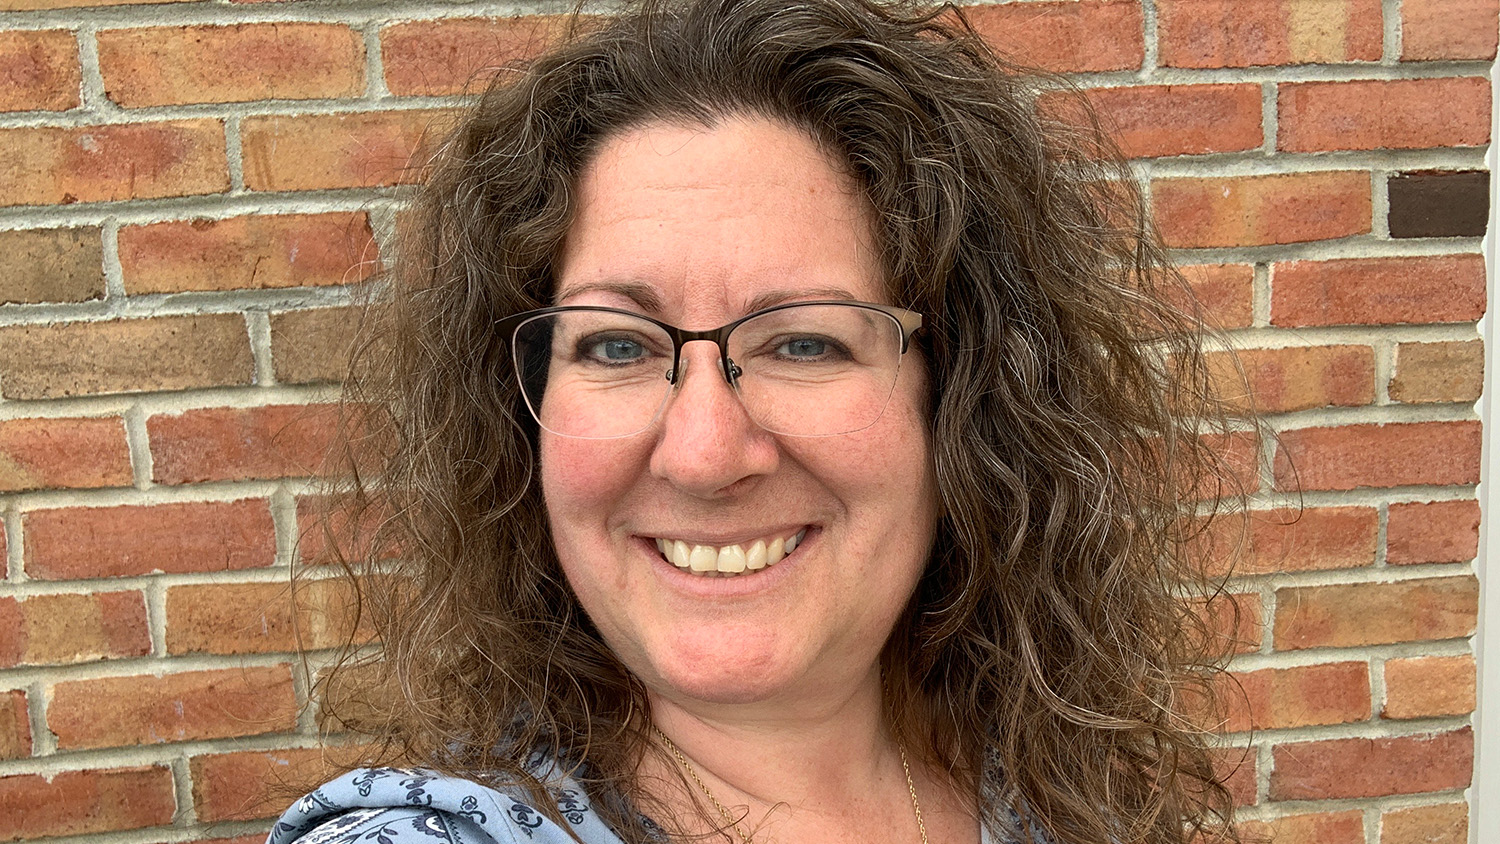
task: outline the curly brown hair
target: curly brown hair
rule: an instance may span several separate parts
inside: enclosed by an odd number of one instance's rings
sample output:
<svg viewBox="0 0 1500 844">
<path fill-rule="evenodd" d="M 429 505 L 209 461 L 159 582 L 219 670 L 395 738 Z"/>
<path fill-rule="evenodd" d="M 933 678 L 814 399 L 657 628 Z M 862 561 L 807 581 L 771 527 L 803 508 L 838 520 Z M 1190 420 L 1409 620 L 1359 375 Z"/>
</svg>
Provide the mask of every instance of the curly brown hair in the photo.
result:
<svg viewBox="0 0 1500 844">
<path fill-rule="evenodd" d="M 344 660 L 334 677 L 365 664 L 378 676 L 355 723 L 379 739 L 371 756 L 531 789 L 539 807 L 551 806 L 525 764 L 537 751 L 565 761 L 587 785 L 603 818 L 630 843 L 649 839 L 634 773 L 649 744 L 646 694 L 601 639 L 561 576 L 536 479 L 537 430 L 512 378 L 498 318 L 551 304 L 554 258 L 573 218 L 575 179 L 605 140 L 650 121 L 712 125 L 731 115 L 761 115 L 810 132 L 854 177 L 873 209 L 893 302 L 925 315 L 917 340 L 928 368 L 930 423 L 942 512 L 930 563 L 883 653 L 888 713 L 899 740 L 945 770 L 996 825 L 1012 810 L 1059 842 L 1180 842 L 1201 833 L 1230 835 L 1230 796 L 1216 777 L 1207 735 L 1188 714 L 1188 691 L 1208 684 L 1221 642 L 1202 612 L 1206 588 L 1193 539 L 1206 516 L 1233 503 L 1242 491 L 1214 436 L 1236 424 L 1212 392 L 1200 322 L 1180 309 L 1182 282 L 1160 246 L 1128 169 L 1091 124 L 1048 116 L 1036 99 L 1061 81 L 1027 74 L 987 49 L 956 9 L 926 10 L 854 0 L 654 0 L 607 19 L 575 17 L 568 39 L 531 63 L 498 75 L 442 146 L 417 194 L 394 275 L 372 313 L 371 343 L 346 388 L 357 465 L 345 505 L 380 516 L 351 571 L 362 576 L 363 609 L 381 644 L 378 654 Z"/>
</svg>

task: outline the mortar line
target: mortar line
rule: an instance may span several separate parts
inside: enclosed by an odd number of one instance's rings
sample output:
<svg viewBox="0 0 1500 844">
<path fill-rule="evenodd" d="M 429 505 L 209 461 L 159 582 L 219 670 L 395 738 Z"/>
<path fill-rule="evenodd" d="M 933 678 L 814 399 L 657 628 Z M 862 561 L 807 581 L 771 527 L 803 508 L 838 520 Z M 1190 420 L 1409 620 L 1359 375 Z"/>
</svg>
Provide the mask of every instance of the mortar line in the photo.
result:
<svg viewBox="0 0 1500 844">
<path fill-rule="evenodd" d="M 125 306 L 128 293 L 124 281 L 123 265 L 119 253 L 119 233 L 120 225 L 118 219 L 109 215 L 103 219 L 100 225 L 102 268 L 105 284 L 105 294 L 102 306 L 106 312 L 116 312 Z"/>
<path fill-rule="evenodd" d="M 134 486 L 143 491 L 151 489 L 154 485 L 154 460 L 149 443 L 149 431 L 146 420 L 147 414 L 137 402 L 131 405 L 122 415 Z"/>
</svg>

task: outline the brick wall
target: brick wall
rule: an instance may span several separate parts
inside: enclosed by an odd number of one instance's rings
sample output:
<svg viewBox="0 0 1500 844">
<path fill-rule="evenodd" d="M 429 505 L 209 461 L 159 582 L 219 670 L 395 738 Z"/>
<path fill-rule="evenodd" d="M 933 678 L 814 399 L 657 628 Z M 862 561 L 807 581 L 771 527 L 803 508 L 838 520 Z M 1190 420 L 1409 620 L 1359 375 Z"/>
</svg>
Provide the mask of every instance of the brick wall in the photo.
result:
<svg viewBox="0 0 1500 844">
<path fill-rule="evenodd" d="M 410 154 L 481 69 L 530 51 L 557 31 L 557 18 L 507 16 L 561 8 L 521 3 L 0 0 L 0 559 L 0 840 L 79 835 L 78 842 L 257 841 L 282 803 L 274 784 L 319 759 L 296 644 L 323 649 L 337 642 L 341 589 L 314 582 L 290 602 L 285 582 L 310 511 L 312 484 L 348 327 L 350 291 L 386 254 Z M 1475 689 L 1476 555 L 1482 353 L 1474 322 L 1484 312 L 1489 66 L 1496 52 L 1497 0 L 1068 0 L 975 6 L 971 19 L 998 45 L 1047 68 L 1075 73 L 1145 179 L 1165 233 L 1216 318 L 1231 331 L 1278 442 L 1263 442 L 1262 500 L 1233 589 L 1248 612 L 1226 731 L 1237 769 L 1231 779 L 1248 818 L 1292 843 L 1455 844 L 1466 840 Z M 1293 522 L 1285 513 L 1299 479 L 1306 510 Z"/>
</svg>

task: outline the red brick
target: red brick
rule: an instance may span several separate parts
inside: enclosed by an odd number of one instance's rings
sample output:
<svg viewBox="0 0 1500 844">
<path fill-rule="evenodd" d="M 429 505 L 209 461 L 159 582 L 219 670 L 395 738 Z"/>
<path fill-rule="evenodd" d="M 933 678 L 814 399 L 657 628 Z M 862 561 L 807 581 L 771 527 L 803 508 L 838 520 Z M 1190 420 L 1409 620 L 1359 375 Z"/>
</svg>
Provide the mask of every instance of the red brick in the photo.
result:
<svg viewBox="0 0 1500 844">
<path fill-rule="evenodd" d="M 59 749 L 69 750 L 225 738 L 291 731 L 296 727 L 297 707 L 289 665 L 175 673 L 159 676 L 145 675 L 101 678 L 63 682 L 52 687 L 46 722 L 57 738 Z"/>
<path fill-rule="evenodd" d="M 96 418 L 41 418 L 0 421 L 0 492 L 55 488 L 93 488 L 131 485 L 132 474 L 123 421 L 118 417 Z"/>
<path fill-rule="evenodd" d="M 1088 89 L 1086 96 L 1105 128 L 1127 157 L 1140 158 L 1240 151 L 1257 148 L 1263 143 L 1260 85 L 1238 84 L 1176 85 Z"/>
<path fill-rule="evenodd" d="M 1268 349 L 1243 349 L 1233 353 L 1216 353 L 1209 357 L 1210 366 L 1216 370 L 1220 396 L 1261 413 L 1277 413 L 1332 406 L 1364 406 L 1374 401 L 1374 352 L 1369 346 L 1293 346 Z M 1245 396 L 1246 385 L 1250 396 Z"/>
<path fill-rule="evenodd" d="M 129 294 L 240 289 L 260 289 L 348 284 L 364 280 L 378 268 L 378 252 L 366 213 L 255 215 L 216 220 L 201 219 L 122 227 L 117 235 L 125 288 Z"/>
<path fill-rule="evenodd" d="M 0 32 L 0 111 L 51 110 L 67 110 L 80 104 L 81 71 L 77 44 L 72 33 L 65 30 L 33 30 Z"/>
<path fill-rule="evenodd" d="M 1274 65 L 1378 61 L 1382 54 L 1382 16 L 1380 0 L 1259 0 L 1247 3 L 1242 0 L 1159 0 L 1157 7 L 1161 65 L 1171 67 L 1217 68 Z"/>
<path fill-rule="evenodd" d="M 329 580 L 307 580 L 297 584 L 294 595 L 287 583 L 200 584 L 171 587 L 167 592 L 166 607 L 167 620 L 166 643 L 168 652 L 174 655 L 192 653 L 231 654 L 281 652 L 291 653 L 301 649 L 314 650 L 340 646 L 349 641 L 354 603 L 348 582 L 341 578 Z M 368 639 L 368 627 L 361 627 L 358 639 Z M 367 613 L 360 623 L 368 625 Z"/>
<path fill-rule="evenodd" d="M 1240 807 L 1254 805 L 1257 801 L 1257 758 L 1254 750 L 1237 747 L 1217 747 L 1210 752 L 1221 783 L 1227 787 L 1236 807 Z"/>
<path fill-rule="evenodd" d="M 1229 515 L 1215 520 L 1204 539 L 1208 542 L 1207 552 L 1214 561 L 1213 572 L 1219 576 L 1228 574 L 1231 562 L 1236 575 L 1356 568 L 1373 565 L 1377 549 L 1378 513 L 1374 508 L 1351 506 L 1251 512 L 1244 521 Z"/>
<path fill-rule="evenodd" d="M 1281 151 L 1310 152 L 1333 150 L 1404 149 L 1481 146 L 1489 141 L 1490 95 L 1488 80 L 1481 77 L 1291 83 L 1279 85 L 1279 125 L 1276 144 Z"/>
<path fill-rule="evenodd" d="M 1271 775 L 1271 798 L 1279 800 L 1382 797 L 1389 795 L 1418 793 L 1467 787 L 1471 781 L 1473 764 L 1473 731 L 1466 729 L 1428 736 L 1341 739 L 1280 745 L 1274 748 L 1274 768 Z"/>
<path fill-rule="evenodd" d="M 19 303 L 82 302 L 100 299 L 105 295 L 105 283 L 102 266 L 102 237 L 98 227 L 0 231 L 0 304 Z"/>
<path fill-rule="evenodd" d="M 171 770 L 163 765 L 97 770 L 65 771 L 49 777 L 33 774 L 0 777 L 0 839 L 11 840 L 120 831 L 171 824 L 175 810 L 175 792 Z"/>
<path fill-rule="evenodd" d="M 1380 844 L 1465 844 L 1469 843 L 1468 823 L 1470 808 L 1466 803 L 1460 802 L 1415 807 L 1384 812 L 1381 817 Z"/>
<path fill-rule="evenodd" d="M 32 752 L 32 739 L 29 722 L 26 692 L 22 690 L 12 690 L 0 693 L 0 760 L 7 760 L 29 757 Z"/>
<path fill-rule="evenodd" d="M 1327 428 L 1309 428 L 1282 432 L 1274 463 L 1276 487 L 1285 490 L 1347 490 L 1365 487 L 1381 488 L 1417 484 L 1445 485 L 1478 483 L 1482 430 L 1478 421 L 1388 424 L 1364 424 Z"/>
<path fill-rule="evenodd" d="M 1401 642 L 1463 638 L 1475 632 L 1478 592 L 1475 578 L 1468 576 L 1387 582 L 1278 588 L 1273 640 L 1278 651 L 1320 647 L 1353 647 Z"/>
<path fill-rule="evenodd" d="M 1170 246 L 1186 248 L 1244 246 L 1300 242 L 1344 237 L 1370 232 L 1372 219 L 1369 177 L 1367 173 L 1338 171 L 1237 177 L 1159 179 L 1153 182 L 1153 202 L 1164 239 Z"/>
<path fill-rule="evenodd" d="M 223 124 L 214 118 L 163 122 L 81 127 L 44 127 L 0 129 L 0 206 L 54 204 L 154 198 L 219 193 L 229 189 Z"/>
<path fill-rule="evenodd" d="M 407 22 L 383 28 L 380 35 L 382 60 L 387 88 L 398 96 L 437 96 L 482 90 L 496 71 L 511 64 L 533 58 L 565 35 L 567 20 L 566 16 L 530 16 L 507 18 L 466 18 Z"/>
<path fill-rule="evenodd" d="M 1428 717 L 1469 715 L 1475 710 L 1477 681 L 1475 660 L 1471 655 L 1449 657 L 1423 657 L 1388 660 L 1385 664 L 1385 685 L 1386 699 L 1382 717 L 1390 719 L 1404 719 Z"/>
<path fill-rule="evenodd" d="M 130 576 L 160 571 L 173 573 L 232 570 L 269 566 L 275 562 L 274 527 L 266 499 L 244 499 L 238 501 L 38 510 L 23 513 L 26 572 L 35 579 L 62 579 Z"/>
<path fill-rule="evenodd" d="M 1238 653 L 1254 652 L 1260 650 L 1262 639 L 1262 605 L 1260 596 L 1255 593 L 1226 593 L 1214 599 L 1206 611 L 1201 600 L 1195 601 L 1192 610 L 1206 620 L 1210 630 L 1220 639 L 1211 646 L 1211 650 L 1225 649 Z"/>
<path fill-rule="evenodd" d="M 370 502 L 354 522 L 353 505 L 347 500 L 325 496 L 306 496 L 297 500 L 298 542 L 298 556 L 303 563 L 311 565 L 335 564 L 347 561 L 363 560 L 370 552 L 373 536 L 380 526 L 392 516 L 389 509 L 376 502 Z M 392 548 L 382 548 L 382 559 L 395 556 L 398 552 Z"/>
<path fill-rule="evenodd" d="M 1365 844 L 1363 813 L 1357 810 L 1322 814 L 1307 814 L 1281 817 L 1266 821 L 1243 821 L 1236 825 L 1241 830 L 1241 840 L 1248 842 L 1273 842 L 1277 844 Z"/>
<path fill-rule="evenodd" d="M 300 791 L 298 784 L 315 782 L 326 768 L 321 748 L 290 748 L 274 751 L 251 751 L 195 756 L 190 761 L 190 770 L 193 783 L 192 792 L 198 820 L 204 822 L 274 818 L 284 811 L 288 802 L 286 793 Z"/>
<path fill-rule="evenodd" d="M 1387 562 L 1393 564 L 1469 562 L 1477 557 L 1479 537 L 1480 509 L 1477 500 L 1463 500 L 1390 504 L 1387 528 Z"/>
<path fill-rule="evenodd" d="M 1283 669 L 1271 669 L 1228 675 L 1221 685 L 1221 696 L 1227 716 L 1222 731 L 1231 732 L 1340 724 L 1366 720 L 1371 715 L 1371 697 L 1368 665 L 1363 662 L 1344 662 Z"/>
<path fill-rule="evenodd" d="M 0 666 L 63 664 L 146 655 L 151 650 L 144 596 L 138 590 L 100 593 L 41 595 L 19 600 L 7 597 L 0 598 Z"/>
<path fill-rule="evenodd" d="M 1485 311 L 1485 270 L 1482 256 L 1475 253 L 1434 256 L 1344 259 L 1279 263 L 1272 266 L 1271 323 L 1280 326 L 1469 322 L 1478 319 Z"/>
<path fill-rule="evenodd" d="M 1497 56 L 1497 18 L 1500 14 L 1500 0 L 1401 0 L 1401 17 L 1402 61 L 1465 59 L 1491 60 Z"/>
<path fill-rule="evenodd" d="M 1144 35 L 1142 11 L 1137 0 L 1073 0 L 1069 2 L 1034 2 L 971 6 L 963 12 L 979 34 L 997 51 L 1015 57 L 1020 63 L 1053 71 L 1075 72 L 1137 69 L 1144 60 Z"/>
<path fill-rule="evenodd" d="M 153 457 L 153 473 L 156 483 L 179 484 L 216 480 L 263 479 L 314 475 L 321 469 L 335 429 L 338 411 L 334 404 L 282 405 L 247 408 L 213 408 L 187 411 L 180 414 L 152 416 L 146 422 Z"/>
<path fill-rule="evenodd" d="M 246 117 L 242 124 L 242 144 L 246 185 L 253 190 L 278 191 L 384 186 L 418 181 L 422 176 L 424 148 L 442 135 L 449 117 L 445 112 L 430 110 L 400 110 L 344 114 Z"/>
<path fill-rule="evenodd" d="M 1247 327 L 1252 324 L 1253 304 L 1253 267 L 1245 264 L 1221 264 L 1217 265 L 1190 265 L 1179 268 L 1189 283 L 1198 308 L 1204 320 L 1214 328 L 1227 329 Z"/>
<path fill-rule="evenodd" d="M 125 107 L 286 99 L 349 97 L 363 93 L 364 48 L 360 36 L 343 24 L 284 22 L 222 26 L 148 27 L 101 31 L 97 36 L 99 63 L 107 97 Z"/>
<path fill-rule="evenodd" d="M 203 387 L 245 385 L 253 380 L 253 360 L 243 316 L 227 313 L 11 326 L 0 328 L 0 390 L 6 398 L 43 399 L 63 396 L 148 391 L 172 391 Z"/>
<path fill-rule="evenodd" d="M 1405 403 L 1472 403 L 1480 397 L 1483 385 L 1484 351 L 1482 340 L 1424 343 L 1400 343 L 1396 349 L 1395 372 L 1388 386 L 1391 399 Z"/>
</svg>

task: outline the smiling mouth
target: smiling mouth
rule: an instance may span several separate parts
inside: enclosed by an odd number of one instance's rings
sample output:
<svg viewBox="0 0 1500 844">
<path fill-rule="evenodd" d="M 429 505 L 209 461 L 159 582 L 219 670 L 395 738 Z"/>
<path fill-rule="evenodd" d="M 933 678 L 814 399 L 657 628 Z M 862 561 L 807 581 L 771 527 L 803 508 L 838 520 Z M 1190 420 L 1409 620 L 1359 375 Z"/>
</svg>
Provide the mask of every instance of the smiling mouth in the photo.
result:
<svg viewBox="0 0 1500 844">
<path fill-rule="evenodd" d="M 682 540 L 657 538 L 655 542 L 662 557 L 680 570 L 707 577 L 731 577 L 754 572 L 774 565 L 793 552 L 806 536 L 807 529 L 803 528 L 791 536 L 757 540 L 748 546 L 740 545 L 714 546 L 689 544 Z"/>
</svg>

